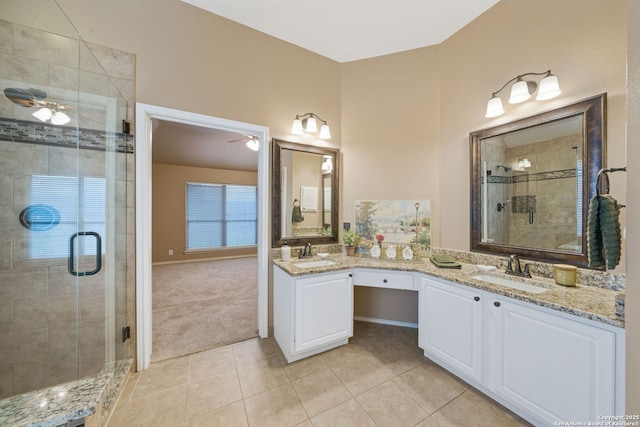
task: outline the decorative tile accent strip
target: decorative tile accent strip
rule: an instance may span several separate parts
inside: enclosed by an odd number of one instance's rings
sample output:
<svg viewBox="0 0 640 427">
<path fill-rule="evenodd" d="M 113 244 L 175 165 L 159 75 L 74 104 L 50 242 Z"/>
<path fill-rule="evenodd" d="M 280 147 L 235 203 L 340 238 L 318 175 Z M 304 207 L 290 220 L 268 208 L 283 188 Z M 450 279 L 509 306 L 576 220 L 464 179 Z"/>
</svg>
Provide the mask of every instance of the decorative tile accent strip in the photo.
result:
<svg viewBox="0 0 640 427">
<path fill-rule="evenodd" d="M 0 140 L 76 148 L 79 144 L 80 148 L 104 151 L 115 147 L 116 152 L 134 153 L 134 136 L 120 133 L 99 131 L 87 129 L 49 125 L 44 123 L 33 122 L 0 117 Z"/>
<path fill-rule="evenodd" d="M 553 179 L 572 178 L 576 177 L 576 169 L 566 169 L 564 170 L 552 171 L 529 174 L 522 174 L 511 176 L 507 176 L 491 175 L 487 177 L 488 183 L 492 183 L 507 184 L 525 182 L 548 180 Z"/>
</svg>

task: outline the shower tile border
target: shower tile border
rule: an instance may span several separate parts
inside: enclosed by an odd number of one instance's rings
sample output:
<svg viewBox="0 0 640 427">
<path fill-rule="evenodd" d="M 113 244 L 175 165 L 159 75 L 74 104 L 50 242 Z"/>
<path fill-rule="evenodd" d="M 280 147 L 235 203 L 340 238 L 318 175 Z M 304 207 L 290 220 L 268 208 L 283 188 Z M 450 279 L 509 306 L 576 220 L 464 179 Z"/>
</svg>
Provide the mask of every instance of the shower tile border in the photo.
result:
<svg viewBox="0 0 640 427">
<path fill-rule="evenodd" d="M 109 132 L 80 128 L 49 125 L 42 123 L 0 117 L 0 140 L 24 143 L 28 143 L 63 147 L 87 149 L 105 151 L 115 145 L 115 151 L 129 154 L 134 152 L 134 135 L 113 132 Z"/>
</svg>

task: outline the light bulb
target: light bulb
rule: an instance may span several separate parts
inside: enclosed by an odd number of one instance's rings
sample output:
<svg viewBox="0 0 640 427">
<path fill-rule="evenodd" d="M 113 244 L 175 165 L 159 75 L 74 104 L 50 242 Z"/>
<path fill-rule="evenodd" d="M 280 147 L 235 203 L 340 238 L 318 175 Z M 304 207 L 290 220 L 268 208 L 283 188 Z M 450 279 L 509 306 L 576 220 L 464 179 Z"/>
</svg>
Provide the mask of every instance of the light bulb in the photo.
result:
<svg viewBox="0 0 640 427">
<path fill-rule="evenodd" d="M 69 123 L 71 119 L 63 112 L 57 111 L 56 110 L 51 117 L 51 123 L 55 125 L 63 125 Z"/>
<path fill-rule="evenodd" d="M 518 80 L 512 87 L 510 97 L 508 102 L 512 104 L 523 102 L 530 98 L 531 94 L 529 90 L 528 82 L 522 80 Z"/>
<path fill-rule="evenodd" d="M 545 78 L 541 81 L 536 99 L 537 100 L 546 100 L 551 99 L 561 94 L 557 77 L 549 72 Z"/>
<path fill-rule="evenodd" d="M 494 95 L 490 99 L 487 104 L 487 109 L 485 117 L 490 118 L 496 117 L 504 114 L 504 109 L 502 103 L 501 98 Z"/>
<path fill-rule="evenodd" d="M 298 118 L 297 118 L 293 121 L 291 133 L 295 135 L 300 135 L 304 134 L 303 126 L 302 125 L 302 121 Z"/>
<path fill-rule="evenodd" d="M 44 122 L 48 120 L 52 117 L 53 113 L 51 109 L 45 107 L 39 109 L 35 112 L 32 115 L 40 120 Z"/>
<path fill-rule="evenodd" d="M 306 119 L 306 124 L 305 131 L 309 133 L 314 133 L 318 131 L 316 120 L 314 117 L 309 117 L 311 118 Z"/>
<path fill-rule="evenodd" d="M 331 138 L 330 129 L 328 125 L 327 124 L 323 124 L 320 129 L 320 133 L 319 138 L 322 139 L 329 139 Z"/>
<path fill-rule="evenodd" d="M 254 151 L 258 151 L 259 149 L 259 141 L 255 139 L 249 139 L 251 140 L 247 141 L 246 146 L 250 149 Z"/>
</svg>

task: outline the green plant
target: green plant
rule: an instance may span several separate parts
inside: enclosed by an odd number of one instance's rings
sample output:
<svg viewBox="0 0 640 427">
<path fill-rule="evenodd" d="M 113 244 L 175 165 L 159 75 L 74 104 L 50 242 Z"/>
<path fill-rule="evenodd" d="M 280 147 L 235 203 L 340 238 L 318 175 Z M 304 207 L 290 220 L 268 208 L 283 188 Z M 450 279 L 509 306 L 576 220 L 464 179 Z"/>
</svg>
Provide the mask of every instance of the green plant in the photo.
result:
<svg viewBox="0 0 640 427">
<path fill-rule="evenodd" d="M 350 246 L 357 246 L 360 239 L 360 237 L 355 231 L 349 230 L 343 230 L 343 234 L 342 237 L 344 245 L 349 247 Z"/>
</svg>

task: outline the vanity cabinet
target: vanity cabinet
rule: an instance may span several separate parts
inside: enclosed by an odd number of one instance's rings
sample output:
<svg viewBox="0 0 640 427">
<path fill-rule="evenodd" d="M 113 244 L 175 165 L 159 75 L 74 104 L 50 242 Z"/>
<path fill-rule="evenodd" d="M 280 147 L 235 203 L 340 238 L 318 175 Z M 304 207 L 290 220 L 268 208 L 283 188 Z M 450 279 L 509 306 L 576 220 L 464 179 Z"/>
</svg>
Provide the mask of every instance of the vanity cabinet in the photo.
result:
<svg viewBox="0 0 640 427">
<path fill-rule="evenodd" d="M 624 333 L 622 329 L 553 311 L 539 306 L 439 279 L 421 277 L 420 283 L 419 328 L 419 344 L 427 356 L 536 425 L 551 425 L 560 421 L 598 421 L 599 415 L 624 413 Z"/>
<path fill-rule="evenodd" d="M 503 298 L 492 296 L 486 302 L 488 317 L 487 357 L 491 371 L 489 388 L 497 395 L 538 417 L 550 425 L 557 421 L 582 420 L 598 421 L 598 415 L 621 414 L 620 407 L 616 408 L 616 378 L 623 380 L 616 375 L 616 332 L 565 318 Z"/>
<path fill-rule="evenodd" d="M 420 277 L 419 306 L 419 346 L 424 349 L 426 355 L 454 369 L 463 376 L 478 381 L 482 381 L 483 327 L 483 299 L 482 292 L 469 288 L 463 288 L 451 284 L 443 283 L 431 278 Z"/>
<path fill-rule="evenodd" d="M 290 276 L 278 267 L 274 267 L 273 299 L 274 315 L 274 336 L 289 363 L 345 344 L 353 334 L 353 294 L 352 273 L 348 271 L 295 277 Z"/>
</svg>

